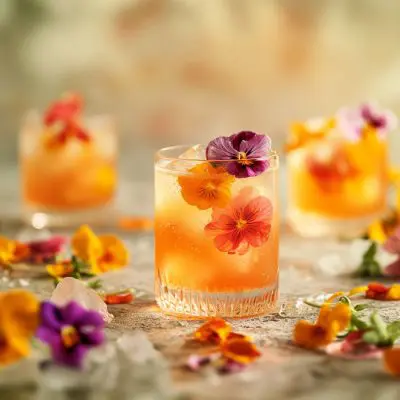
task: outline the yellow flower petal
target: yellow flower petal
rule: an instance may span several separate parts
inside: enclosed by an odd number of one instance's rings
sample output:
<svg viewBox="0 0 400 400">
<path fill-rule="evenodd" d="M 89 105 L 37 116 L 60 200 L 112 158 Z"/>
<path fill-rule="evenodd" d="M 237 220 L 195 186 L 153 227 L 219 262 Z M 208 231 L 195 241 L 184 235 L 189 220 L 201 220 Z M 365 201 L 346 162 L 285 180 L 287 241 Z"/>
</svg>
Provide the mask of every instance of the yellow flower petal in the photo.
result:
<svg viewBox="0 0 400 400">
<path fill-rule="evenodd" d="M 29 354 L 30 350 L 30 341 L 37 328 L 39 320 L 39 303 L 36 297 L 32 294 L 28 292 L 20 290 L 16 290 L 3 293 L 0 296 L 0 336 L 3 342 L 0 348 L 0 362 L 6 364 L 14 361 Z"/>
<path fill-rule="evenodd" d="M 390 288 L 386 295 L 387 299 L 390 300 L 400 300 L 400 284 L 393 284 Z"/>
<path fill-rule="evenodd" d="M 340 292 L 337 292 L 333 294 L 327 299 L 325 303 L 330 303 L 337 298 L 342 296 L 346 294 L 342 291 L 338 291 Z"/>
<path fill-rule="evenodd" d="M 7 264 L 11 262 L 14 256 L 15 248 L 16 250 L 16 242 L 9 239 L 3 236 L 0 236 L 0 264 Z"/>
<path fill-rule="evenodd" d="M 368 290 L 368 286 L 359 286 L 354 288 L 349 291 L 348 296 L 352 296 L 357 294 L 364 293 Z"/>
<path fill-rule="evenodd" d="M 72 271 L 73 269 L 72 265 L 68 262 L 63 262 L 65 263 L 52 264 L 46 265 L 46 269 L 49 275 L 55 278 L 60 278 L 68 276 Z"/>
<path fill-rule="evenodd" d="M 91 262 L 92 259 L 96 259 L 101 256 L 103 252 L 101 243 L 99 239 L 93 232 L 88 225 L 83 225 L 76 231 L 71 240 L 72 249 L 75 256 L 87 262 Z"/>
<path fill-rule="evenodd" d="M 329 317 L 331 326 L 335 328 L 336 331 L 337 329 L 337 333 L 341 332 L 347 329 L 349 325 L 351 319 L 352 313 L 350 308 L 347 304 L 341 303 L 339 303 L 333 308 Z"/>
</svg>

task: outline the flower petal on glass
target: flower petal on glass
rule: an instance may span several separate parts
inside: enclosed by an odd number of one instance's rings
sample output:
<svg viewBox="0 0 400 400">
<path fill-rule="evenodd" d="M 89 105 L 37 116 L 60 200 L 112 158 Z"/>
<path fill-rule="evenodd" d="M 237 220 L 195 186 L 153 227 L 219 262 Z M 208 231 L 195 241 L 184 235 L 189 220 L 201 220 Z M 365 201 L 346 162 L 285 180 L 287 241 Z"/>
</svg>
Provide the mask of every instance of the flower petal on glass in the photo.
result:
<svg viewBox="0 0 400 400">
<path fill-rule="evenodd" d="M 247 340 L 239 339 L 225 340 L 221 345 L 221 352 L 224 357 L 230 360 L 243 364 L 248 364 L 254 361 L 261 356 L 261 352 L 257 348 L 255 344 Z"/>
<path fill-rule="evenodd" d="M 206 156 L 207 160 L 228 160 L 236 158 L 237 152 L 233 146 L 230 137 L 225 137 L 221 136 L 211 141 L 208 145 L 206 149 Z"/>
<path fill-rule="evenodd" d="M 384 352 L 383 356 L 385 369 L 391 374 L 394 376 L 396 376 L 400 377 L 400 347 L 393 347 L 395 348 L 390 348 L 384 351 Z"/>
</svg>

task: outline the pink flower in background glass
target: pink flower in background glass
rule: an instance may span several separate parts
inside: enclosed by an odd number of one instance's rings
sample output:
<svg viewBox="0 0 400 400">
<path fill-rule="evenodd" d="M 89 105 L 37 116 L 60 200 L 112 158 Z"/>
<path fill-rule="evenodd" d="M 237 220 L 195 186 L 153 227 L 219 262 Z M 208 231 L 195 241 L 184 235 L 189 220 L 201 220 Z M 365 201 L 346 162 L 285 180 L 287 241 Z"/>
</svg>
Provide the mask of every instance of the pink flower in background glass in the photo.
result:
<svg viewBox="0 0 400 400">
<path fill-rule="evenodd" d="M 338 128 L 344 133 L 349 140 L 353 141 L 357 141 L 361 139 L 365 133 L 366 129 L 374 129 L 380 138 L 385 138 L 386 134 L 397 128 L 397 118 L 390 110 L 382 110 L 375 105 L 368 103 L 369 104 L 364 104 L 357 108 L 344 108 L 340 110 L 337 115 Z"/>
<path fill-rule="evenodd" d="M 212 215 L 212 221 L 206 225 L 205 230 L 206 234 L 214 238 L 214 243 L 217 249 L 228 254 L 235 254 L 244 255 L 249 249 L 249 247 L 259 247 L 268 240 L 271 231 L 272 209 L 272 204 L 268 198 L 261 196 L 252 197 L 253 188 L 244 188 L 240 192 L 225 209 L 214 209 Z"/>
<path fill-rule="evenodd" d="M 265 135 L 259 134 L 249 131 L 242 131 L 227 137 L 219 137 L 211 141 L 206 148 L 206 156 L 208 160 L 218 160 L 220 161 L 229 160 L 226 165 L 227 172 L 238 178 L 245 178 L 259 175 L 268 168 L 269 163 L 266 158 L 268 153 L 271 149 L 271 141 L 269 137 Z"/>
</svg>

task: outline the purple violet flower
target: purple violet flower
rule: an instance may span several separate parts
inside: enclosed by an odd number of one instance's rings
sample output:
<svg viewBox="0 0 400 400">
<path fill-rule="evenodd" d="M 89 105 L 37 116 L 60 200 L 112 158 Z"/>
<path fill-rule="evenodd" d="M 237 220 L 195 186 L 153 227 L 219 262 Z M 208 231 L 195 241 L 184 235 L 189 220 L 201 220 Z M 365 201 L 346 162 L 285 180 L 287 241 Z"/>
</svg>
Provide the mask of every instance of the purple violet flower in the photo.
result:
<svg viewBox="0 0 400 400">
<path fill-rule="evenodd" d="M 206 148 L 206 154 L 207 160 L 223 161 L 228 160 L 226 164 L 226 168 L 228 172 L 238 178 L 243 178 L 257 176 L 264 172 L 269 166 L 269 162 L 267 158 L 267 154 L 271 149 L 271 141 L 269 137 L 265 135 L 259 134 L 249 131 L 242 131 L 227 137 L 219 137 L 211 141 Z"/>
<path fill-rule="evenodd" d="M 100 314 L 94 311 L 86 310 L 77 303 L 73 301 L 63 307 L 59 307 L 50 302 L 43 302 L 41 305 L 40 316 L 41 324 L 36 334 L 39 339 L 49 345 L 52 351 L 52 355 L 55 362 L 71 367 L 82 367 L 83 361 L 86 354 L 91 348 L 101 345 L 104 340 L 104 334 L 103 330 L 104 324 L 103 320 Z"/>
<path fill-rule="evenodd" d="M 366 128 L 370 128 L 375 129 L 378 135 L 381 139 L 385 138 L 386 134 L 397 128 L 397 118 L 390 110 L 382 110 L 375 105 L 369 103 L 367 104 L 363 104 L 359 107 L 355 109 L 349 108 L 340 109 L 337 115 L 338 127 L 346 136 L 350 140 L 355 142 L 359 140 L 363 137 Z"/>
</svg>

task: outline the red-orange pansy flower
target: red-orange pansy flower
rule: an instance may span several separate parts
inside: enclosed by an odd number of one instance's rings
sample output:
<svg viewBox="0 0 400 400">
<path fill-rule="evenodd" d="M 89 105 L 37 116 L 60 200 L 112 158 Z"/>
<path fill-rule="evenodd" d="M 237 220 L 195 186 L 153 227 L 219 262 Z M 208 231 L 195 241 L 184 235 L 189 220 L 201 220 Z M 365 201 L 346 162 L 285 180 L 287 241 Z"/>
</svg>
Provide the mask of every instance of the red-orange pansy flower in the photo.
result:
<svg viewBox="0 0 400 400">
<path fill-rule="evenodd" d="M 252 362 L 257 358 L 261 356 L 261 354 L 254 343 L 246 339 L 240 338 L 236 338 L 224 341 L 221 345 L 221 352 L 224 357 L 228 359 L 236 362 L 242 364 L 248 364 Z"/>
<path fill-rule="evenodd" d="M 272 204 L 268 198 L 261 196 L 252 196 L 254 190 L 248 187 L 241 190 L 240 192 L 225 209 L 214 209 L 212 215 L 212 221 L 206 225 L 205 230 L 206 234 L 214 238 L 214 243 L 217 249 L 228 254 L 235 254 L 244 255 L 249 249 L 249 247 L 259 247 L 268 240 L 271 231 L 272 209 Z"/>
<path fill-rule="evenodd" d="M 376 300 L 389 301 L 400 300 L 400 284 L 394 284 L 388 287 L 380 283 L 375 282 L 369 284 L 365 294 L 367 298 Z"/>
<path fill-rule="evenodd" d="M 228 336 L 232 330 L 232 326 L 224 320 L 220 318 L 212 318 L 197 329 L 194 334 L 195 339 L 201 342 L 215 344 L 219 344 L 225 340 Z"/>
</svg>

